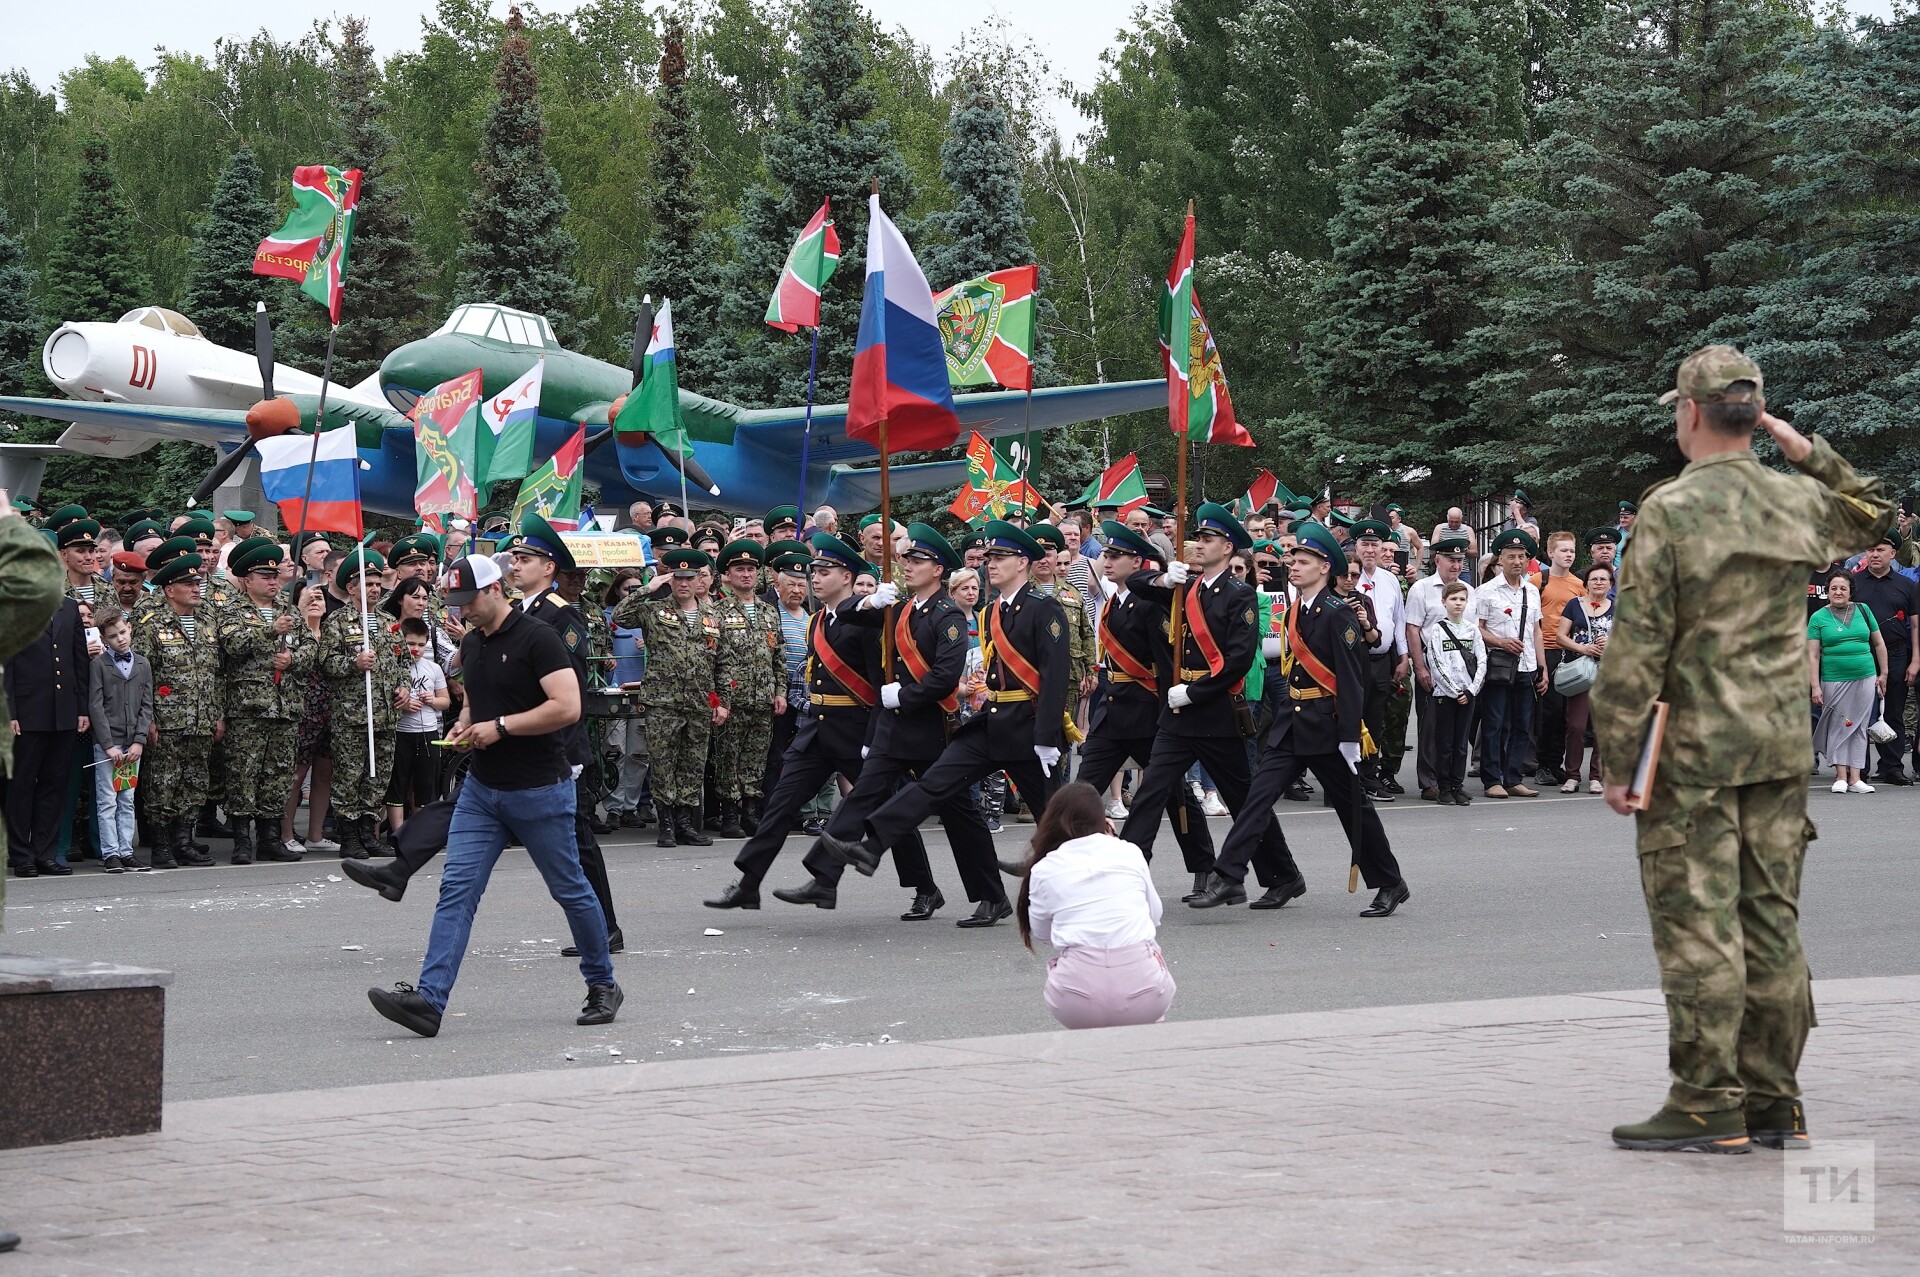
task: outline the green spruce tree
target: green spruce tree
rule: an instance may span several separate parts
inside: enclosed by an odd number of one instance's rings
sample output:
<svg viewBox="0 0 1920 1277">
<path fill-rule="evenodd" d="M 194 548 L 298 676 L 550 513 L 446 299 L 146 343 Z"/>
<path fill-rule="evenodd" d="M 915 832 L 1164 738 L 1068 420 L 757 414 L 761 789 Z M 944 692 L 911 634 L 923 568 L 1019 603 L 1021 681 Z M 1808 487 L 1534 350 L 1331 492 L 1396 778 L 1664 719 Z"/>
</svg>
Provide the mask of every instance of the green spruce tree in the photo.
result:
<svg viewBox="0 0 1920 1277">
<path fill-rule="evenodd" d="M 19 396 L 39 393 L 42 385 L 39 360 L 41 331 L 34 309 L 35 274 L 28 264 L 25 246 L 13 233 L 4 208 L 0 206 L 0 394 Z"/>
<path fill-rule="evenodd" d="M 1423 467 L 1433 496 L 1452 494 L 1471 481 L 1471 469 L 1454 461 L 1454 450 L 1474 442 L 1479 428 L 1471 386 L 1485 366 L 1484 344 L 1474 335 L 1485 321 L 1496 227 L 1491 215 L 1502 150 L 1493 135 L 1497 62 L 1484 44 L 1473 6 L 1440 0 L 1415 0 L 1400 11 L 1389 37 L 1388 87 L 1346 134 L 1339 155 L 1339 207 L 1328 226 L 1333 265 L 1320 290 L 1320 316 L 1312 323 L 1303 352 L 1326 438 L 1345 458 L 1347 485 L 1389 485 L 1406 494 L 1405 474 Z"/>
<path fill-rule="evenodd" d="M 563 344 L 573 344 L 580 337 L 578 317 L 589 292 L 571 273 L 576 241 L 565 225 L 568 204 L 557 173 L 545 154 L 545 130 L 539 96 L 539 81 L 519 8 L 511 8 L 494 78 L 495 98 L 485 121 L 471 200 L 463 219 L 467 239 L 459 252 L 460 274 L 456 289 L 460 302 L 494 302 L 547 317 Z"/>
<path fill-rule="evenodd" d="M 189 256 L 190 268 L 180 307 L 211 343 L 247 351 L 253 348 L 255 307 L 274 281 L 253 274 L 252 265 L 258 245 L 277 225 L 275 210 L 262 193 L 263 176 L 250 147 L 242 146 L 229 157 L 214 190 L 207 212 L 197 228 Z M 286 296 L 285 290 L 276 289 L 277 301 Z"/>
<path fill-rule="evenodd" d="M 1554 77 L 1565 90 L 1539 107 L 1543 141 L 1509 171 L 1518 192 L 1495 209 L 1498 220 L 1523 239 L 1499 266 L 1510 291 L 1498 310 L 1499 370 L 1481 378 L 1476 391 L 1498 427 L 1462 456 L 1477 460 L 1489 491 L 1516 477 L 1532 488 L 1591 491 L 1594 508 L 1568 511 L 1572 518 L 1598 514 L 1605 498 L 1640 487 L 1677 467 L 1670 411 L 1655 404 L 1682 358 L 1704 343 L 1745 339 L 1754 287 L 1776 276 L 1789 219 L 1768 200 L 1780 147 L 1770 123 L 1784 103 L 1774 72 L 1794 47 L 1798 20 L 1789 9 L 1761 0 L 1638 0 L 1614 4 L 1563 52 Z"/>
<path fill-rule="evenodd" d="M 823 299 L 817 400 L 843 401 L 848 392 L 863 288 L 866 212 L 871 184 L 877 179 L 883 206 L 898 223 L 912 201 L 911 178 L 885 119 L 875 117 L 876 93 L 866 78 L 873 54 L 875 31 L 855 0 L 806 0 L 801 18 L 799 45 L 786 107 L 764 146 L 769 183 L 750 190 L 743 206 L 725 308 L 733 345 L 728 362 L 727 397 L 756 407 L 799 402 L 806 391 L 809 352 L 807 338 L 778 332 L 762 324 L 766 303 L 778 281 L 788 250 L 824 199 L 830 200 L 843 253 Z"/>
<path fill-rule="evenodd" d="M 417 246 L 414 215 L 406 206 L 407 189 L 400 179 L 401 169 L 393 155 L 395 141 L 387 125 L 389 107 L 382 75 L 367 37 L 363 18 L 342 18 L 340 40 L 334 51 L 332 91 L 341 137 L 341 160 L 346 167 L 360 168 L 363 175 L 340 328 L 335 337 L 333 376 L 351 386 L 378 369 L 383 358 L 399 345 L 430 333 L 439 319 L 433 301 L 421 287 L 430 274 Z"/>
<path fill-rule="evenodd" d="M 97 132 L 89 134 L 83 144 L 76 186 L 42 276 L 41 311 L 43 333 L 68 320 L 112 320 L 131 309 L 153 303 L 150 280 L 140 261 L 141 237 L 116 176 L 105 137 Z"/>
</svg>

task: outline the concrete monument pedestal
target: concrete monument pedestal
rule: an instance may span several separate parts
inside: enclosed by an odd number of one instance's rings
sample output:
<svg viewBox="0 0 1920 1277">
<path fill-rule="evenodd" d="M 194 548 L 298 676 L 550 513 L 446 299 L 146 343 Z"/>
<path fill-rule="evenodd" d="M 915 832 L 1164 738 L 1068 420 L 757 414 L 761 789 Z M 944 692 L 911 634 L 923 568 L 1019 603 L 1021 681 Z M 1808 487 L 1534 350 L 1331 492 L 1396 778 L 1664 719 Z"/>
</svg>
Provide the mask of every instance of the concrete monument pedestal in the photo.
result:
<svg viewBox="0 0 1920 1277">
<path fill-rule="evenodd" d="M 101 963 L 0 954 L 0 1078 L 0 1150 L 159 1131 L 161 1122 L 165 989 L 173 979 L 171 972 Z"/>
</svg>

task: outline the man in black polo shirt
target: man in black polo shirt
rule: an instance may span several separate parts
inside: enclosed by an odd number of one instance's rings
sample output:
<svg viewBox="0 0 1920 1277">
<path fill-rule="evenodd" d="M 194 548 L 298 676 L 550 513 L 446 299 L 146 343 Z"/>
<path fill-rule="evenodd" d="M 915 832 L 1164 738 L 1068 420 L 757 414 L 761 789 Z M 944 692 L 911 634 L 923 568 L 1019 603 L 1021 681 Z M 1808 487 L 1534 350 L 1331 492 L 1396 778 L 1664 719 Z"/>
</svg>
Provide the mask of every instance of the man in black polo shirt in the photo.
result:
<svg viewBox="0 0 1920 1277">
<path fill-rule="evenodd" d="M 1885 643 L 1887 660 L 1883 719 L 1898 732 L 1893 740 L 1876 746 L 1879 754 L 1879 782 L 1898 786 L 1912 783 L 1904 769 L 1905 738 L 1903 725 L 1907 700 L 1920 668 L 1920 622 L 1916 622 L 1916 612 L 1920 610 L 1920 586 L 1892 567 L 1902 539 L 1899 531 L 1889 528 L 1877 544 L 1864 553 L 1860 569 L 1852 574 L 1853 600 L 1870 608 Z M 1920 751 L 1916 751 L 1916 769 L 1920 771 Z"/>
<path fill-rule="evenodd" d="M 604 912 L 582 873 L 574 837 L 575 793 L 566 751 L 567 730 L 582 714 L 579 685 L 563 641 L 553 629 L 526 616 L 503 596 L 500 570 L 488 557 L 460 559 L 448 573 L 447 602 L 461 608 L 469 629 L 460 649 L 467 701 L 449 740 L 475 752 L 451 821 L 439 898 L 418 987 L 401 982 L 391 990 L 370 988 L 369 999 L 382 1015 L 427 1038 L 435 1035 L 467 946 L 475 913 L 493 867 L 510 836 L 521 841 L 568 920 L 589 994 L 577 1024 L 598 1025 L 612 1022 L 624 997 L 613 977 Z"/>
</svg>

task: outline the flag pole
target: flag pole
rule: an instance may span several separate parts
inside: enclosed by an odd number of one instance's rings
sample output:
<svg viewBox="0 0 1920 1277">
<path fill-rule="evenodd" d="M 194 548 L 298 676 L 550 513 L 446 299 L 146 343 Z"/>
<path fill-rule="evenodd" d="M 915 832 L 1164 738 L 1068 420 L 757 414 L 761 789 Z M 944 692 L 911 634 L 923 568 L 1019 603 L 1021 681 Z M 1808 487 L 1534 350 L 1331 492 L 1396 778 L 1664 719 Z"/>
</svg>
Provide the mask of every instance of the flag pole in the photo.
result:
<svg viewBox="0 0 1920 1277">
<path fill-rule="evenodd" d="M 1176 557 L 1184 557 L 1188 458 L 1190 439 L 1184 431 L 1179 437 L 1177 466 L 1175 543 L 1174 550 Z M 1183 683 L 1183 591 L 1177 587 L 1173 591 L 1170 621 L 1170 639 L 1174 683 Z"/>
<path fill-rule="evenodd" d="M 358 549 L 359 559 L 358 578 L 360 599 L 362 654 L 371 653 L 369 611 L 366 581 L 367 566 L 366 559 L 366 549 L 364 544 Z M 377 776 L 374 740 L 372 674 L 371 669 L 363 670 L 367 732 L 368 772 L 369 777 Z"/>
<path fill-rule="evenodd" d="M 1029 364 L 1027 374 L 1030 385 L 1026 388 L 1024 431 L 1020 477 L 1026 489 L 1022 497 L 1022 509 L 1030 512 L 1034 507 L 1025 504 L 1034 497 L 1031 483 L 1031 439 L 1032 435 L 1031 414 L 1033 395 L 1032 380 L 1032 368 Z"/>
<path fill-rule="evenodd" d="M 322 373 L 317 412 L 298 528 L 292 543 L 296 561 L 299 555 L 301 539 L 305 533 L 319 443 L 319 436 L 323 429 L 327 393 L 338 325 L 337 321 L 330 326 Z"/>
<path fill-rule="evenodd" d="M 819 323 L 812 326 L 811 348 L 799 475 L 799 489 L 796 524 L 796 529 L 805 526 L 807 511 L 806 479 L 808 471 L 812 414 L 815 396 L 819 335 Z"/>
<path fill-rule="evenodd" d="M 889 457 L 887 420 L 883 416 L 878 424 L 878 437 L 881 520 L 883 535 L 881 551 L 881 578 L 884 583 L 892 580 L 892 523 L 890 510 Z M 892 644 L 893 610 L 890 605 L 884 612 L 881 630 L 881 660 L 882 670 L 888 682 L 893 681 L 893 657 Z"/>
</svg>

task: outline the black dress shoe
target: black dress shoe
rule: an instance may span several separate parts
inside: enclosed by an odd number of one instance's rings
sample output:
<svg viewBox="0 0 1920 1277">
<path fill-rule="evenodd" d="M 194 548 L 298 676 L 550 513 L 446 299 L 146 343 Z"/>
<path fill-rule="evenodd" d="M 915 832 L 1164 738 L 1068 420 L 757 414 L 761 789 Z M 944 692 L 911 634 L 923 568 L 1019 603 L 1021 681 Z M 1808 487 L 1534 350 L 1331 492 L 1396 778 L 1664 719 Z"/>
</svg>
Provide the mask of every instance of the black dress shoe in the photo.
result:
<svg viewBox="0 0 1920 1277">
<path fill-rule="evenodd" d="M 844 840 L 824 831 L 819 835 L 817 846 L 827 854 L 855 869 L 864 876 L 871 877 L 877 870 L 881 855 L 863 840 Z"/>
<path fill-rule="evenodd" d="M 776 888 L 771 894 L 777 899 L 796 905 L 812 905 L 825 910 L 834 910 L 837 904 L 837 888 L 817 878 L 810 878 L 808 882 L 797 888 Z"/>
<path fill-rule="evenodd" d="M 742 879 L 732 884 L 718 897 L 703 902 L 706 907 L 717 909 L 748 909 L 757 910 L 762 906 L 757 888 L 749 888 Z"/>
<path fill-rule="evenodd" d="M 386 899 L 396 902 L 402 901 L 407 885 L 407 877 L 399 873 L 396 865 L 374 864 L 358 860 L 348 860 L 340 863 L 341 870 L 345 877 L 359 885 L 376 890 Z"/>
<path fill-rule="evenodd" d="M 1876 778 L 1878 783 L 1898 787 L 1910 786 L 1915 782 L 1903 772 L 1896 772 L 1882 775 Z"/>
<path fill-rule="evenodd" d="M 978 904 L 974 913 L 968 917 L 957 920 L 956 926 L 963 928 L 979 928 L 990 927 L 1013 913 L 1012 905 L 1003 899 L 996 901 L 985 901 Z"/>
<path fill-rule="evenodd" d="M 1410 890 L 1404 882 L 1381 888 L 1377 893 L 1371 905 L 1362 911 L 1359 916 L 1364 917 L 1389 917 L 1400 905 L 1410 899 Z"/>
<path fill-rule="evenodd" d="M 0 1230 L 0 1253 L 10 1252 L 17 1249 L 22 1239 L 18 1234 L 4 1230 Z"/>
<path fill-rule="evenodd" d="M 1297 782 L 1283 793 L 1283 799 L 1288 801 L 1305 802 L 1309 800 L 1312 792 L 1311 788 L 1303 782 Z"/>
<path fill-rule="evenodd" d="M 1189 901 L 1189 908 L 1206 909 L 1226 905 L 1247 903 L 1247 896 L 1243 884 L 1216 874 L 1211 877 L 1208 889 Z"/>
<path fill-rule="evenodd" d="M 576 1021 L 577 1025 L 587 1026 L 608 1024 L 613 1022 L 624 999 L 624 995 L 618 984 L 589 984 L 586 1002 Z"/>
<path fill-rule="evenodd" d="M 936 887 L 930 891 L 920 891 L 916 893 L 913 903 L 909 910 L 901 915 L 901 921 L 916 921 L 930 919 L 938 909 L 945 905 L 944 897 Z"/>
<path fill-rule="evenodd" d="M 369 1000 L 381 1015 L 421 1036 L 430 1038 L 437 1035 L 442 1019 L 442 1013 L 433 1007 L 410 983 L 398 982 L 389 990 L 376 987 L 368 989 Z"/>
<path fill-rule="evenodd" d="M 1472 798 L 1463 791 L 1465 790 L 1456 789 L 1451 792 L 1451 801 L 1454 806 L 1467 806 L 1472 804 Z"/>
<path fill-rule="evenodd" d="M 1205 893 L 1210 885 L 1211 873 L 1207 871 L 1202 871 L 1195 874 L 1192 890 L 1181 898 L 1183 902 L 1191 902 Z"/>
<path fill-rule="evenodd" d="M 1249 904 L 1249 908 L 1255 910 L 1272 910 L 1281 908 L 1290 900 L 1304 895 L 1307 889 L 1304 876 L 1289 883 L 1269 888 L 1264 894 Z"/>
<path fill-rule="evenodd" d="M 17 878 L 34 878 L 39 876 L 39 870 L 32 864 L 10 866 L 12 875 Z"/>
<path fill-rule="evenodd" d="M 39 874 L 50 876 L 71 876 L 73 869 L 68 865 L 62 864 L 57 861 L 36 862 L 35 867 Z"/>
<path fill-rule="evenodd" d="M 617 929 L 609 933 L 608 942 L 608 953 L 613 954 L 624 952 L 624 939 L 622 933 Z M 570 945 L 561 949 L 562 956 L 573 957 L 581 956 L 578 946 Z"/>
</svg>

